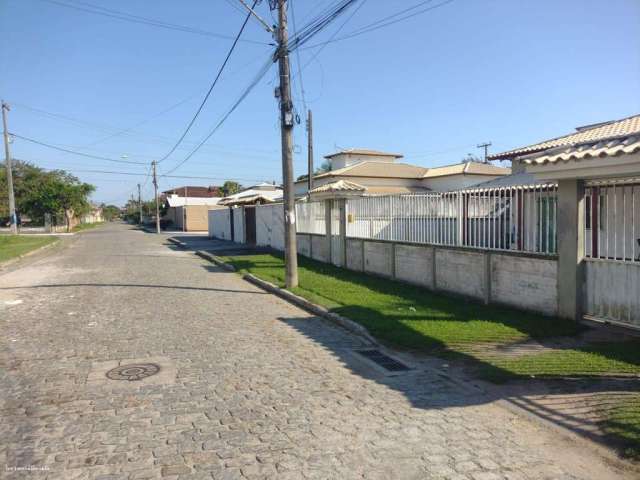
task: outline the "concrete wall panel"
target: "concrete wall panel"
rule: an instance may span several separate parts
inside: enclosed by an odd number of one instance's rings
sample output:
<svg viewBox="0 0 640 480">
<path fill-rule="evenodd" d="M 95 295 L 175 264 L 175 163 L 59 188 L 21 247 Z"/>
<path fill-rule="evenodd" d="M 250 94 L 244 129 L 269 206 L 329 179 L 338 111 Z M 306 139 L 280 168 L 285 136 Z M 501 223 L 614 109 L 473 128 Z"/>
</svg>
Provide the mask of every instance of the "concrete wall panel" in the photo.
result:
<svg viewBox="0 0 640 480">
<path fill-rule="evenodd" d="M 346 239 L 346 258 L 347 268 L 352 270 L 359 271 L 363 271 L 364 267 L 363 262 L 363 240 L 355 239 Z"/>
<path fill-rule="evenodd" d="M 311 245 L 311 236 L 306 234 L 297 234 L 297 250 L 298 254 L 303 255 L 307 257 L 311 257 L 311 253 L 310 249 Z"/>
<path fill-rule="evenodd" d="M 397 245 L 395 249 L 395 259 L 396 263 L 395 267 L 396 277 L 399 280 L 433 289 L 433 248 L 420 246 Z"/>
<path fill-rule="evenodd" d="M 491 253 L 491 301 L 550 315 L 556 315 L 558 306 L 557 295 L 557 261 L 553 259 L 546 259 L 506 255 Z"/>
<path fill-rule="evenodd" d="M 327 245 L 326 236 L 312 235 L 311 238 L 312 253 L 312 258 L 319 261 L 325 262 L 329 262 L 329 253 Z"/>
<path fill-rule="evenodd" d="M 393 247 L 392 243 L 372 242 L 364 241 L 364 271 L 370 273 L 386 277 L 393 277 Z"/>
<path fill-rule="evenodd" d="M 480 252 L 473 252 L 454 250 L 438 249 L 436 253 L 436 267 L 437 289 L 478 299 L 484 299 L 485 277 L 485 265 L 484 254 Z"/>
</svg>

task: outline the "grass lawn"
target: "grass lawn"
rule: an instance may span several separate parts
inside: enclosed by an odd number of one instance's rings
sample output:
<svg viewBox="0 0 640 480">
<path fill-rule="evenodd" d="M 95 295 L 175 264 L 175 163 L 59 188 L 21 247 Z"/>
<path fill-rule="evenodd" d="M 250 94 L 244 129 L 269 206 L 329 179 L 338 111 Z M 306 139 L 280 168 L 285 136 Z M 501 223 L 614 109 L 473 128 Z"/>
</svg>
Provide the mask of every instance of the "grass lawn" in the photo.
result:
<svg viewBox="0 0 640 480">
<path fill-rule="evenodd" d="M 487 306 L 463 299 L 430 292 L 421 288 L 332 266 L 299 256 L 299 287 L 292 289 L 295 293 L 360 323 L 383 342 L 403 348 L 417 349 L 427 353 L 456 358 L 469 362 L 483 378 L 494 381 L 504 381 L 512 378 L 534 376 L 585 376 L 592 375 L 640 373 L 640 341 L 617 343 L 595 343 L 579 349 L 567 349 L 517 357 L 489 354 L 479 344 L 501 344 L 530 340 L 541 340 L 551 337 L 577 335 L 583 328 L 574 322 L 496 306 Z M 280 286 L 284 287 L 284 272 L 283 257 L 272 254 L 228 257 L 223 258 L 242 272 L 248 272 Z"/>
<path fill-rule="evenodd" d="M 57 241 L 57 238 L 53 236 L 5 235 L 0 235 L 0 263 L 9 260 L 51 243 Z"/>
<path fill-rule="evenodd" d="M 95 228 L 104 224 L 104 222 L 97 222 L 97 223 L 77 224 L 72 230 L 72 232 L 79 232 Z"/>
<path fill-rule="evenodd" d="M 604 425 L 605 431 L 609 434 L 616 437 L 623 445 L 623 454 L 628 457 L 640 460 L 640 395 L 636 395 L 626 402 L 616 407 L 610 411 Z"/>
</svg>

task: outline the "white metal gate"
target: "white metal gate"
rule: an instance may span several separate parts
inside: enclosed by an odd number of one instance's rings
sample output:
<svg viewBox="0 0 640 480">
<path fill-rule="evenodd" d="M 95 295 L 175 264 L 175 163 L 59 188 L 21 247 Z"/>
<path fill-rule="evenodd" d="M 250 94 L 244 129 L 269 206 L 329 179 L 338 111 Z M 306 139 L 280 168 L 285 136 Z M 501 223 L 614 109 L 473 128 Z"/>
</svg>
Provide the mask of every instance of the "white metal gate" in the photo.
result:
<svg viewBox="0 0 640 480">
<path fill-rule="evenodd" d="M 640 219 L 640 180 L 633 178 L 626 179 L 591 181 L 586 184 L 584 208 L 585 221 L 584 230 L 585 248 L 583 302 L 583 311 L 589 317 L 616 322 L 640 328 L 640 229 L 637 225 Z"/>
</svg>

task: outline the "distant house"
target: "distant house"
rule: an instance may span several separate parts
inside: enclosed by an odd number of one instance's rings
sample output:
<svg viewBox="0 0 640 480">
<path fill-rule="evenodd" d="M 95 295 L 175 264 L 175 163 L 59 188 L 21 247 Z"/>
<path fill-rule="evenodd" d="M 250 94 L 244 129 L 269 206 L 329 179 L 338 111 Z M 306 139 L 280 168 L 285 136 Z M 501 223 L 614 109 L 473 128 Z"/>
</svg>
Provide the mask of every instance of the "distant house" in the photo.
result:
<svg viewBox="0 0 640 480">
<path fill-rule="evenodd" d="M 342 188 L 347 181 L 351 191 L 360 191 L 362 195 L 385 195 L 419 193 L 456 190 L 511 174 L 511 169 L 477 162 L 467 162 L 446 166 L 431 168 L 397 162 L 404 156 L 400 154 L 360 149 L 349 149 L 340 151 L 324 157 L 331 162 L 331 171 L 313 176 L 313 189 L 324 187 L 321 191 L 325 192 Z M 295 191 L 297 196 L 307 195 L 308 185 L 307 178 L 295 181 Z M 333 183 L 334 187 L 325 187 Z"/>
<path fill-rule="evenodd" d="M 175 228 L 187 231 L 203 231 L 207 230 L 207 211 L 216 207 L 222 198 L 222 193 L 220 187 L 182 186 L 163 192 L 161 198 L 164 204 L 167 208 L 166 213 L 163 217 L 163 220 L 171 222 Z"/>
<path fill-rule="evenodd" d="M 174 196 L 194 198 L 221 198 L 223 195 L 221 187 L 215 186 L 181 186 L 183 187 L 178 187 L 162 192 L 162 197 Z"/>
<path fill-rule="evenodd" d="M 283 196 L 282 187 L 265 182 L 244 189 L 237 193 L 225 197 L 220 200 L 219 205 L 228 207 L 237 206 L 255 205 L 271 203 L 281 201 Z"/>
<path fill-rule="evenodd" d="M 104 220 L 102 207 L 93 204 L 91 210 L 80 218 L 80 223 L 86 224 L 99 223 L 103 222 Z"/>
</svg>

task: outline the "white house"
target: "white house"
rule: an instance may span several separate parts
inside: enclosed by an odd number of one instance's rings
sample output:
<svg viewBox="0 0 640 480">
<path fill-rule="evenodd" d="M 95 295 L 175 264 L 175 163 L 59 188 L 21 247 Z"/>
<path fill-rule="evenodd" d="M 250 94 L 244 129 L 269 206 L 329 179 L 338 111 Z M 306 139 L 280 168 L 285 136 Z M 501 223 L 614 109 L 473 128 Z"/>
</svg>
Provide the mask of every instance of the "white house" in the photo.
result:
<svg viewBox="0 0 640 480">
<path fill-rule="evenodd" d="M 617 322 L 640 327 L 640 196 L 640 114 L 626 118 L 579 127 L 573 133 L 494 155 L 494 159 L 511 159 L 518 170 L 524 170 L 539 181 L 557 183 L 557 225 L 559 301 L 559 315 L 577 319 L 583 316 Z"/>
<path fill-rule="evenodd" d="M 279 201 L 283 198 L 283 194 L 282 187 L 264 182 L 244 189 L 239 192 L 220 199 L 220 205 L 227 206 L 251 205 L 260 204 L 271 203 Z"/>
<path fill-rule="evenodd" d="M 348 149 L 325 156 L 331 162 L 331 171 L 313 176 L 313 187 L 316 188 L 345 180 L 357 188 L 362 187 L 362 195 L 385 195 L 419 193 L 425 193 L 429 191 L 443 191 L 456 190 L 510 174 L 510 169 L 477 162 L 467 162 L 446 166 L 430 168 L 398 162 L 402 158 L 400 154 L 361 149 Z M 295 190 L 297 197 L 308 194 L 308 180 L 304 178 L 295 182 Z"/>
</svg>

